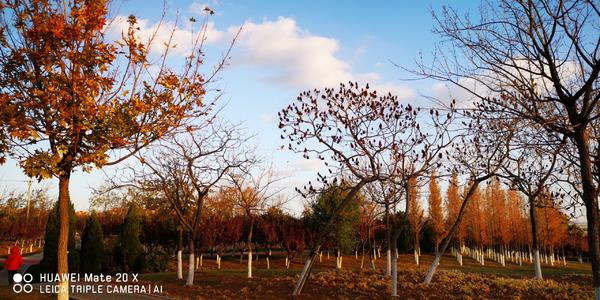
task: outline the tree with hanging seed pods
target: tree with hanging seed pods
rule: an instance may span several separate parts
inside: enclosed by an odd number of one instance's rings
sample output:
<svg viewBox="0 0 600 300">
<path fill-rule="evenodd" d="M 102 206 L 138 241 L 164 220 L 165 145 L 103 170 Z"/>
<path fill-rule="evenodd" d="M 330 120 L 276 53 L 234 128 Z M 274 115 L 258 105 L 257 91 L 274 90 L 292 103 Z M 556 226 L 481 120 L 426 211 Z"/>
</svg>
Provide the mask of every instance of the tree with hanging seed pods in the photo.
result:
<svg viewBox="0 0 600 300">
<path fill-rule="evenodd" d="M 329 232 L 336 219 L 365 185 L 378 181 L 392 181 L 401 182 L 402 173 L 409 167 L 408 159 L 429 164 L 443 156 L 443 148 L 451 142 L 447 129 L 453 118 L 452 110 L 443 116 L 436 110 L 430 110 L 431 126 L 443 134 L 423 132 L 420 125 L 421 109 L 401 103 L 396 96 L 389 94 L 381 95 L 367 86 L 361 87 L 356 83 L 341 83 L 338 89 L 329 88 L 302 92 L 294 102 L 279 112 L 279 127 L 282 131 L 282 138 L 287 140 L 287 148 L 293 152 L 301 153 L 305 159 L 315 158 L 327 161 L 328 174 L 317 174 L 319 183 L 326 187 L 332 184 L 348 187 L 345 196 L 331 213 L 329 221 L 324 224 L 316 235 L 303 269 L 292 294 L 299 295 L 309 275 L 324 238 Z M 316 183 L 309 182 L 308 186 L 297 190 L 304 195 L 317 192 Z"/>
</svg>

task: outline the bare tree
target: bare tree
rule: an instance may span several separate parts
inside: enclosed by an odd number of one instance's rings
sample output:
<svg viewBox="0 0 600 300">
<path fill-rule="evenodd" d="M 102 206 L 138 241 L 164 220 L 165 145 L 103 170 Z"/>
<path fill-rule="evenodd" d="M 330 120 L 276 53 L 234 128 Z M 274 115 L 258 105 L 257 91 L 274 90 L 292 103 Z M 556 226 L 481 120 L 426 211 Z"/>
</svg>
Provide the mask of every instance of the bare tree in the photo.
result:
<svg viewBox="0 0 600 300">
<path fill-rule="evenodd" d="M 501 167 L 505 164 L 508 154 L 509 144 L 513 136 L 513 128 L 497 122 L 480 118 L 480 114 L 476 114 L 469 112 L 468 114 L 472 119 L 468 126 L 467 133 L 461 137 L 461 143 L 456 144 L 451 158 L 454 163 L 454 168 L 462 172 L 469 179 L 468 188 L 463 196 L 463 201 L 456 219 L 447 234 L 442 240 L 440 249 L 436 254 L 423 283 L 429 284 L 431 281 L 443 254 L 452 240 L 459 227 L 466 210 L 468 203 L 480 184 L 496 175 Z"/>
<path fill-rule="evenodd" d="M 268 208 L 275 206 L 279 207 L 284 203 L 275 203 L 276 197 L 282 189 L 275 189 L 275 185 L 282 177 L 277 177 L 271 165 L 262 170 L 251 167 L 244 169 L 237 169 L 241 171 L 230 174 L 229 178 L 236 195 L 236 205 L 244 214 L 248 221 L 248 231 L 246 245 L 248 256 L 248 262 L 247 277 L 252 279 L 252 265 L 253 259 L 252 242 L 253 234 L 256 218 L 259 214 L 266 212 Z"/>
<path fill-rule="evenodd" d="M 339 89 L 314 90 L 301 93 L 297 100 L 279 113 L 280 127 L 283 132 L 282 138 L 288 138 L 288 149 L 298 153 L 303 153 L 303 157 L 308 159 L 312 156 L 322 160 L 328 159 L 329 175 L 319 174 L 319 181 L 326 185 L 336 182 L 342 173 L 350 189 L 343 200 L 333 212 L 330 219 L 315 236 L 311 249 L 300 277 L 293 291 L 293 295 L 299 295 L 312 268 L 315 258 L 321 247 L 322 240 L 329 232 L 336 219 L 365 184 L 388 179 L 396 173 L 397 160 L 391 159 L 397 155 L 398 146 L 403 143 L 398 139 L 399 131 L 416 127 L 416 112 L 407 109 L 398 101 L 397 97 L 389 94 L 380 96 L 377 92 L 351 82 L 347 84 L 340 84 Z M 309 181 L 308 192 L 315 192 L 315 189 Z"/>
<path fill-rule="evenodd" d="M 201 228 L 204 203 L 212 189 L 223 181 L 224 177 L 234 170 L 242 168 L 254 162 L 253 153 L 247 149 L 243 145 L 249 140 L 243 134 L 238 126 L 217 123 L 213 118 L 197 128 L 190 128 L 189 132 L 174 137 L 168 141 L 163 142 L 144 153 L 136 156 L 141 163 L 141 167 L 131 167 L 126 169 L 126 174 L 115 186 L 132 186 L 143 190 L 154 191 L 170 204 L 187 236 L 189 252 L 189 267 L 186 285 L 193 285 L 195 268 L 195 248 Z"/>
<path fill-rule="evenodd" d="M 301 93 L 294 102 L 279 113 L 280 127 L 283 132 L 282 138 L 289 140 L 288 149 L 298 153 L 303 153 L 303 157 L 308 159 L 312 157 L 327 161 L 329 175 L 317 174 L 320 182 L 326 186 L 337 181 L 341 176 L 349 190 L 345 197 L 332 213 L 330 218 L 317 234 L 299 279 L 292 295 L 299 295 L 311 270 L 316 255 L 320 249 L 323 237 L 327 235 L 338 216 L 365 185 L 377 181 L 389 181 L 399 176 L 407 167 L 409 158 L 406 154 L 410 153 L 410 158 L 419 161 L 431 161 L 435 157 L 442 156 L 444 145 L 448 143 L 448 132 L 441 128 L 447 128 L 452 119 L 452 112 L 442 116 L 435 110 L 430 110 L 433 122 L 430 126 L 445 132 L 445 135 L 433 135 L 421 131 L 419 120 L 421 110 L 410 105 L 401 104 L 396 97 L 390 94 L 380 96 L 377 92 L 350 82 L 347 87 L 344 83 L 337 89 L 314 90 Z M 313 185 L 309 181 L 308 192 L 315 192 Z"/>
<path fill-rule="evenodd" d="M 595 1 L 575 0 L 563 1 L 541 0 L 503 0 L 485 2 L 481 7 L 479 20 L 471 20 L 468 16 L 464 17 L 451 8 L 445 6 L 441 14 L 433 13 L 437 24 L 436 30 L 444 39 L 431 65 L 419 61 L 417 74 L 449 82 L 466 90 L 486 103 L 498 105 L 502 110 L 515 116 L 535 122 L 547 131 L 564 135 L 576 149 L 582 193 L 582 200 L 585 206 L 588 231 L 588 241 L 592 263 L 593 283 L 596 293 L 596 299 L 600 299 L 600 220 L 598 198 L 598 183 L 594 181 L 594 166 L 598 165 L 598 141 L 589 134 L 600 116 L 598 106 L 600 99 L 599 85 L 600 63 L 600 32 L 598 26 L 600 19 L 600 8 Z"/>
<path fill-rule="evenodd" d="M 365 190 L 369 200 L 376 204 L 383 206 L 384 210 L 384 219 L 386 231 L 386 276 L 391 276 L 392 254 L 392 237 L 391 239 L 392 228 L 395 228 L 395 208 L 402 198 L 403 189 L 400 188 L 396 185 L 390 182 L 385 182 L 377 181 L 366 186 Z"/>
<path fill-rule="evenodd" d="M 539 127 L 532 124 L 528 127 L 520 121 L 519 131 L 513 139 L 510 146 L 508 158 L 506 163 L 497 176 L 507 179 L 513 187 L 521 192 L 527 197 L 531 227 L 532 246 L 534 261 L 535 278 L 539 280 L 543 279 L 542 274 L 539 250 L 538 225 L 535 209 L 538 204 L 538 197 L 546 195 L 550 192 L 550 187 L 555 180 L 552 175 L 557 169 L 558 154 L 563 150 L 565 139 L 561 139 L 557 134 L 549 133 L 544 135 L 538 132 Z"/>
</svg>

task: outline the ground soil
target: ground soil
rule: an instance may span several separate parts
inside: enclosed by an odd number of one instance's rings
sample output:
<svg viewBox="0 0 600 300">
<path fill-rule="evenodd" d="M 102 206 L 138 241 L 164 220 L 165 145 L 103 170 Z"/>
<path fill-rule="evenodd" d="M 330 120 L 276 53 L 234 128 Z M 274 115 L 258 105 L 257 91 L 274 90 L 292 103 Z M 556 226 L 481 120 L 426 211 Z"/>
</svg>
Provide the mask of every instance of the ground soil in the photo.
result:
<svg viewBox="0 0 600 300">
<path fill-rule="evenodd" d="M 571 262 L 566 266 L 558 265 L 554 267 L 543 265 L 546 280 L 540 282 L 533 279 L 532 265 L 526 264 L 520 266 L 511 263 L 504 267 L 492 261 L 486 261 L 486 265 L 482 266 L 470 258 L 464 258 L 465 265 L 461 268 L 450 255 L 444 257 L 432 284 L 428 286 L 421 283 L 433 257 L 429 255 L 422 255 L 420 267 L 414 264 L 412 254 L 399 256 L 399 294 L 401 299 L 588 299 L 594 295 L 591 286 L 590 265 Z M 223 258 L 221 270 L 216 269 L 214 259 L 204 257 L 203 268 L 195 274 L 195 285 L 191 287 L 184 287 L 184 280 L 177 280 L 174 272 L 155 274 L 143 274 L 144 282 L 161 283 L 166 295 L 180 299 L 289 299 L 295 282 L 303 262 L 299 256 L 293 260 L 290 270 L 285 269 L 283 257 L 274 257 L 271 261 L 271 270 L 267 270 L 264 256 L 259 255 L 259 260 L 254 263 L 254 278 L 246 278 L 246 258 L 240 263 L 239 257 Z M 314 270 L 299 299 L 388 299 L 390 294 L 390 279 L 384 275 L 385 261 L 383 257 L 377 259 L 375 271 L 369 269 L 369 258 L 365 257 L 363 268 L 360 268 L 361 257 L 343 256 L 343 270 L 335 271 L 335 258 L 324 255 L 321 262 L 317 261 Z"/>
</svg>

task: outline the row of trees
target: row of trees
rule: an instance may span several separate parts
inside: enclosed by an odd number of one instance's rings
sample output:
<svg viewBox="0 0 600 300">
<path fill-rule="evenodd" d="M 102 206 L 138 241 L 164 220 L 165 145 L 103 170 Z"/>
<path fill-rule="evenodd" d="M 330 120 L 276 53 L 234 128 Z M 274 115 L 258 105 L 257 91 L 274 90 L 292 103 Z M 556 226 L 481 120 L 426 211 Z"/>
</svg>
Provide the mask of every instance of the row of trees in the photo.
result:
<svg viewBox="0 0 600 300">
<path fill-rule="evenodd" d="M 154 247 L 151 243 L 147 246 L 143 244 L 143 217 L 142 212 L 134 202 L 126 207 L 126 214 L 117 216 L 119 219 L 116 232 L 109 232 L 105 235 L 103 228 L 114 229 L 114 222 L 107 222 L 106 215 L 114 212 L 105 212 L 98 214 L 76 213 L 70 203 L 69 218 L 69 239 L 68 248 L 69 254 L 68 259 L 69 269 L 75 272 L 98 274 L 103 273 L 153 271 L 165 271 L 170 257 L 161 247 Z M 43 258 L 38 265 L 32 266 L 26 271 L 35 275 L 41 273 L 56 273 L 58 266 L 58 259 L 57 252 L 59 232 L 58 208 L 55 204 L 49 215 L 44 236 Z"/>
<path fill-rule="evenodd" d="M 149 145 L 183 130 L 192 131 L 194 120 L 206 118 L 215 102 L 205 100 L 206 86 L 227 63 L 230 51 L 226 51 L 212 72 L 202 73 L 205 54 L 201 49 L 208 27 L 205 19 L 192 39 L 192 45 L 181 63 L 174 67 L 169 66 L 175 44 L 173 39 L 177 26 L 168 29 L 169 35 L 162 38 L 159 27 L 148 36 L 142 35 L 135 16 L 128 16 L 126 28 L 115 41 L 106 36 L 108 26 L 113 23 L 109 16 L 109 1 L 52 1 L 28 0 L 24 1 L 0 1 L 0 163 L 4 163 L 7 157 L 15 158 L 27 175 L 40 180 L 52 177 L 58 179 L 59 240 L 57 249 L 58 273 L 62 275 L 68 273 L 69 214 L 69 191 L 71 174 L 77 170 L 89 171 L 93 168 L 115 165 L 130 158 Z M 60 280 L 58 299 L 68 300 L 68 281 Z M 157 45 L 160 53 L 156 54 Z"/>
<path fill-rule="evenodd" d="M 457 174 L 463 183 L 462 202 L 443 238 L 436 237 L 438 252 L 424 281 L 429 284 L 444 252 L 460 232 L 464 217 L 470 227 L 477 226 L 481 210 L 480 185 L 496 177 L 525 195 L 529 210 L 532 247 L 538 272 L 539 267 L 538 206 L 574 206 L 584 205 L 596 298 L 600 299 L 600 217 L 598 207 L 598 129 L 600 93 L 597 86 L 600 69 L 597 29 L 600 10 L 592 0 L 484 2 L 478 20 L 472 20 L 447 7 L 434 15 L 436 30 L 445 40 L 434 54 L 434 63 L 419 62 L 413 74 L 448 82 L 469 92 L 477 101 L 458 108 L 454 100 L 436 109 L 423 109 L 401 102 L 392 94 L 383 95 L 355 82 L 343 83 L 338 87 L 304 92 L 279 113 L 280 128 L 288 149 L 308 158 L 326 160 L 329 171 L 318 175 L 318 182 L 298 191 L 306 196 L 321 194 L 332 186 L 343 186 L 342 199 L 331 209 L 312 239 L 307 261 L 292 294 L 299 295 L 320 252 L 342 216 L 368 185 L 376 185 L 377 203 L 384 209 L 387 251 L 391 267 L 392 295 L 397 297 L 397 247 L 400 237 L 411 233 L 418 258 L 419 215 L 416 186 L 422 178 Z M 118 42 L 105 40 L 108 9 L 105 1 L 27 1 L 1 1 L 0 35 L 0 157 L 13 156 L 29 176 L 40 178 L 56 177 L 59 181 L 58 216 L 58 273 L 68 272 L 69 217 L 68 212 L 70 176 L 74 170 L 112 165 L 135 157 L 141 165 L 125 170 L 126 175 L 114 186 L 128 186 L 150 193 L 176 215 L 181 233 L 187 236 L 190 260 L 187 284 L 193 284 L 195 247 L 201 236 L 205 202 L 212 189 L 226 184 L 233 188 L 250 224 L 247 245 L 251 258 L 254 218 L 272 194 L 263 171 L 249 171 L 256 162 L 251 149 L 239 147 L 247 138 L 221 123 L 211 114 L 213 105 L 204 101 L 206 86 L 215 75 L 202 76 L 199 71 L 204 58 L 200 48 L 207 26 L 203 27 L 179 72 L 165 67 L 172 44 L 168 39 L 164 53 L 155 58 L 150 51 L 155 34 L 147 40 L 140 39 L 134 15 L 128 19 L 129 27 Z M 502 234 L 492 227 L 484 236 L 474 237 L 472 243 L 502 245 Z M 493 194 L 491 216 L 496 216 L 503 202 Z M 59 299 L 68 299 L 68 283 L 61 280 Z M 221 70 L 229 56 L 227 52 L 215 70 Z M 397 213 L 403 200 L 405 219 Z M 438 233 L 440 222 L 431 222 Z"/>
<path fill-rule="evenodd" d="M 15 191 L 7 192 L 0 194 L 0 240 L 7 241 L 11 241 L 19 239 L 30 239 L 28 240 L 38 239 L 42 237 L 52 202 L 45 188 L 37 188 L 27 192 L 20 193 Z"/>
<path fill-rule="evenodd" d="M 532 247 L 535 259 L 536 278 L 541 279 L 537 212 L 536 207 L 545 205 L 573 207 L 583 204 L 586 213 L 588 246 L 590 252 L 596 297 L 600 300 L 600 228 L 598 204 L 598 179 L 596 175 L 598 149 L 597 136 L 600 93 L 598 86 L 600 64 L 597 27 L 600 11 L 595 3 L 588 1 L 515 1 L 483 2 L 478 21 L 463 16 L 452 8 L 444 7 L 441 13 L 434 13 L 435 31 L 445 39 L 434 54 L 434 63 L 418 61 L 417 68 L 410 71 L 419 76 L 444 81 L 464 89 L 476 100 L 472 103 L 458 98 L 464 106 L 459 108 L 454 100 L 439 99 L 443 108 L 430 110 L 428 115 L 409 104 L 401 104 L 394 95 L 381 95 L 364 85 L 341 83 L 338 89 L 313 90 L 302 93 L 279 113 L 280 127 L 289 149 L 307 158 L 325 159 L 328 163 L 330 175 L 317 174 L 321 184 L 327 186 L 337 178 L 344 178 L 349 191 L 318 234 L 293 293 L 297 295 L 301 292 L 325 236 L 332 230 L 332 225 L 361 189 L 371 183 L 381 183 L 380 201 L 387 211 L 389 206 L 404 199 L 407 218 L 401 222 L 393 219 L 386 221 L 392 248 L 396 247 L 396 237 L 411 227 L 418 229 L 419 224 L 413 222 L 420 214 L 415 205 L 415 180 L 437 172 L 447 176 L 456 171 L 465 186 L 456 218 L 440 242 L 439 250 L 423 282 L 430 283 L 442 255 L 459 232 L 464 218 L 471 219 L 470 226 L 477 226 L 481 207 L 479 185 L 496 177 L 526 196 L 529 209 Z M 396 261 L 392 261 L 392 296 L 397 296 Z M 474 243 L 502 243 L 502 240 L 489 241 L 485 230 Z M 503 203 L 494 195 L 492 217 Z M 558 213 L 546 223 L 561 221 Z M 322 187 L 309 186 L 305 193 L 310 193 Z"/>
<path fill-rule="evenodd" d="M 254 220 L 248 219 L 245 210 L 237 202 L 237 198 L 232 196 L 231 187 L 222 189 L 208 196 L 199 236 L 194 246 L 199 256 L 195 262 L 196 268 L 204 255 L 209 254 L 219 260 L 225 254 L 248 252 L 248 239 L 268 254 L 265 258 L 269 261 L 271 250 L 284 251 L 289 261 L 313 242 L 316 232 L 326 221 L 347 192 L 343 186 L 334 186 L 314 197 L 300 219 L 286 214 L 276 207 L 271 207 L 253 216 Z M 474 248 L 531 252 L 530 221 L 526 212 L 527 206 L 519 192 L 501 187 L 498 179 L 492 179 L 489 184 L 474 193 L 471 204 L 467 207 L 465 218 L 455 238 L 457 249 L 467 245 Z M 450 226 L 462 202 L 455 173 L 450 180 L 446 194 L 442 197 L 437 178 L 433 177 L 428 178 L 429 196 L 423 197 L 419 196 L 425 189 L 416 184 L 412 188 L 415 200 L 412 207 L 420 213 L 407 215 L 411 230 L 399 238 L 399 251 L 414 250 L 417 264 L 421 246 L 425 245 L 425 251 L 437 252 L 441 239 Z M 374 261 L 373 252 L 388 246 L 385 234 L 385 212 L 367 197 L 359 193 L 357 197 L 342 214 L 333 229 L 323 241 L 323 251 L 333 251 L 339 259 L 341 253 L 369 254 Z M 536 207 L 539 224 L 540 243 L 549 251 L 566 252 L 574 256 L 588 251 L 582 242 L 585 237 L 582 230 L 577 230 L 578 226 L 570 224 L 567 216 L 557 206 Z M 141 242 L 150 247 L 160 245 L 172 253 L 185 250 L 189 251 L 189 247 L 178 246 L 188 237 L 179 234 L 180 229 L 174 212 L 151 209 L 156 201 L 145 195 L 135 195 L 135 199 L 143 206 Z M 124 209 L 115 208 L 98 213 L 98 218 L 108 234 L 118 235 L 124 214 Z M 419 208 L 425 197 L 430 201 L 426 212 Z M 395 217 L 404 220 L 404 213 L 398 212 Z"/>
</svg>

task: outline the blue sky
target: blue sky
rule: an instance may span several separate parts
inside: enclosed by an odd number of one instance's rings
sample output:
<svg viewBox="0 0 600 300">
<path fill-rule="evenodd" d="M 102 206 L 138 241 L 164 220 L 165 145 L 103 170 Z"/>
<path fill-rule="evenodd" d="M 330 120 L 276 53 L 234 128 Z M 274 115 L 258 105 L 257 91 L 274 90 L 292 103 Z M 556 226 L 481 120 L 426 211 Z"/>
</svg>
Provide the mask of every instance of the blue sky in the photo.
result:
<svg viewBox="0 0 600 300">
<path fill-rule="evenodd" d="M 286 186 L 298 185 L 316 177 L 316 172 L 321 166 L 319 162 L 302 160 L 302 156 L 278 150 L 280 133 L 277 127 L 277 112 L 295 98 L 302 90 L 327 86 L 350 79 L 369 83 L 377 89 L 395 93 L 404 101 L 420 105 L 428 104 L 422 95 L 436 94 L 435 83 L 427 81 L 401 81 L 409 76 L 392 63 L 408 67 L 414 66 L 413 62 L 420 52 L 427 56 L 439 39 L 432 33 L 433 23 L 430 9 L 439 10 L 447 1 L 308 1 L 170 1 L 167 5 L 166 21 L 173 22 L 179 14 L 181 35 L 185 37 L 187 20 L 191 17 L 202 20 L 203 8 L 208 5 L 216 13 L 209 17 L 210 27 L 207 43 L 207 70 L 227 46 L 232 30 L 244 25 L 239 41 L 233 48 L 231 65 L 221 75 L 217 85 L 225 91 L 222 104 L 227 103 L 223 111 L 223 118 L 233 122 L 242 122 L 247 131 L 256 135 L 256 143 L 262 155 L 273 160 L 275 168 L 293 175 L 286 180 Z M 112 9 L 112 16 L 136 15 L 143 29 L 151 29 L 160 16 L 163 8 L 161 1 L 136 1 L 119 2 Z M 78 172 L 72 176 L 71 197 L 77 210 L 88 210 L 91 188 L 100 184 L 113 170 L 108 168 L 103 171 L 93 171 L 89 174 Z M 1 188 L 25 190 L 27 178 L 19 171 L 14 160 L 0 167 Z M 475 13 L 479 2 L 460 1 L 451 5 L 462 11 Z M 57 192 L 57 182 L 50 180 L 35 185 L 46 185 L 54 196 Z M 303 206 L 298 198 L 288 205 L 291 210 L 297 212 Z M 177 65 L 177 56 L 173 56 L 169 62 Z"/>
</svg>

